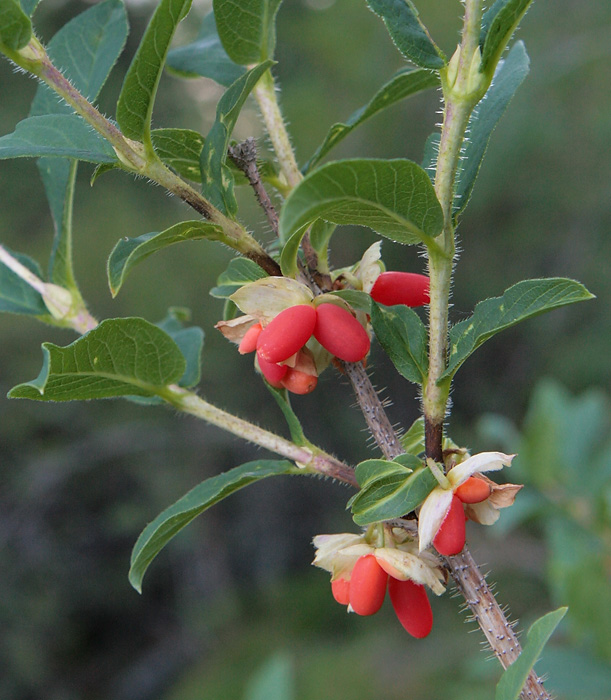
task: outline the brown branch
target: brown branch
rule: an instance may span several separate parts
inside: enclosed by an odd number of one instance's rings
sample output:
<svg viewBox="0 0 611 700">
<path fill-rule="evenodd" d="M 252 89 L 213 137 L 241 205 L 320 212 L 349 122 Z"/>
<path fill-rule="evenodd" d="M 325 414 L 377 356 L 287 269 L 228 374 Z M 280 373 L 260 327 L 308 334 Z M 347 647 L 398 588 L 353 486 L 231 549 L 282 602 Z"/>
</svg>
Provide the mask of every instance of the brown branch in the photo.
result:
<svg viewBox="0 0 611 700">
<path fill-rule="evenodd" d="M 518 657 L 522 649 L 513 628 L 515 623 L 510 623 L 505 616 L 467 547 L 461 553 L 444 559 L 458 589 L 462 595 L 485 636 L 492 650 L 504 669 L 508 668 Z M 551 696 L 545 689 L 541 678 L 532 669 L 519 696 L 524 700 L 551 700 Z"/>
<path fill-rule="evenodd" d="M 506 668 L 520 655 L 521 647 L 511 624 L 507 619 L 466 546 L 461 553 L 443 560 L 487 640 L 500 663 Z M 405 452 L 395 431 L 388 418 L 378 395 L 361 363 L 356 364 L 342 363 L 343 367 L 351 381 L 358 401 L 368 425 L 376 442 L 386 458 L 391 459 Z M 520 695 L 523 700 L 552 700 L 535 672 L 531 671 Z M 429 439 L 436 442 L 441 432 L 442 424 L 434 426 Z"/>
<path fill-rule="evenodd" d="M 342 368 L 349 378 L 351 382 L 359 404 L 371 433 L 385 457 L 390 460 L 405 452 L 377 394 L 362 363 L 341 363 Z"/>
<path fill-rule="evenodd" d="M 249 137 L 244 141 L 228 149 L 229 156 L 238 168 L 244 173 L 250 184 L 260 205 L 265 213 L 270 226 L 275 235 L 278 236 L 279 228 L 279 221 L 277 213 L 263 184 L 257 165 L 256 158 L 257 152 L 255 138 Z"/>
</svg>

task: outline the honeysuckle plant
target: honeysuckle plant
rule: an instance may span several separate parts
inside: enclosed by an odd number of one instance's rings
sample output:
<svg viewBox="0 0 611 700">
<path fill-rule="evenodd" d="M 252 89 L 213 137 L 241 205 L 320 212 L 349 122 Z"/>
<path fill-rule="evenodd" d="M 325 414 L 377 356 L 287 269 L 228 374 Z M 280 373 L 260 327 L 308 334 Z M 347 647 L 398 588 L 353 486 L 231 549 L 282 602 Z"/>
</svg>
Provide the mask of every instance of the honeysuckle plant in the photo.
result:
<svg viewBox="0 0 611 700">
<path fill-rule="evenodd" d="M 410 0 L 365 0 L 384 24 L 407 65 L 344 123 L 333 125 L 323 142 L 304 164 L 298 165 L 279 104 L 274 68 L 275 18 L 282 0 L 215 0 L 195 42 L 174 48 L 174 32 L 190 10 L 191 0 L 160 0 L 125 76 L 113 117 L 104 116 L 94 104 L 125 43 L 129 28 L 122 0 L 103 0 L 68 22 L 45 47 L 31 23 L 37 0 L 0 0 L 0 51 L 9 62 L 40 82 L 28 115 L 0 140 L 0 158 L 36 158 L 57 228 L 47 277 L 31 258 L 0 246 L 0 310 L 35 317 L 47 324 L 75 331 L 81 336 L 64 346 L 44 342 L 40 376 L 13 388 L 8 396 L 45 402 L 126 397 L 192 414 L 277 455 L 278 459 L 255 459 L 204 481 L 149 523 L 134 546 L 128 579 L 139 592 L 149 564 L 179 531 L 213 504 L 250 483 L 275 475 L 325 475 L 356 488 L 349 503 L 357 529 L 352 533 L 315 536 L 316 564 L 331 573 L 335 597 L 354 611 L 369 615 L 380 607 L 387 589 L 400 621 L 415 638 L 431 633 L 432 617 L 424 586 L 441 595 L 451 577 L 502 666 L 508 670 L 497 687 L 497 698 L 550 698 L 532 665 L 566 609 L 547 614 L 532 626 L 524 650 L 465 544 L 465 518 L 492 525 L 500 508 L 511 505 L 520 485 L 497 484 L 482 474 L 510 465 L 512 456 L 498 453 L 469 454 L 444 435 L 453 377 L 477 348 L 496 333 L 541 313 L 593 297 L 579 282 L 565 278 L 527 279 L 476 305 L 470 317 L 450 326 L 448 312 L 456 253 L 456 231 L 468 203 L 492 132 L 530 68 L 524 43 L 512 39 L 532 0 L 465 0 L 459 46 L 444 53 Z M 217 307 L 217 328 L 244 353 L 255 352 L 252 382 L 264 381 L 285 415 L 291 436 L 289 440 L 206 401 L 198 392 L 203 333 L 174 310 L 162 324 L 135 317 L 95 320 L 81 294 L 72 260 L 72 211 L 76 173 L 80 162 L 95 164 L 92 183 L 110 169 L 143 178 L 185 201 L 194 211 L 193 217 L 158 232 L 120 239 L 107 260 L 109 289 L 116 296 L 133 267 L 182 240 L 219 242 L 237 253 L 210 293 L 226 305 Z M 307 438 L 287 393 L 315 392 L 316 379 L 323 370 L 347 374 L 380 456 L 352 466 L 333 456 L 334 446 L 320 447 Z M 427 89 L 440 91 L 443 120 L 424 145 L 422 164 L 405 159 L 357 158 L 322 162 L 336 145 L 364 121 L 389 106 Z M 159 80 L 166 66 L 183 76 L 211 78 L 224 88 L 212 127 L 205 136 L 185 128 L 153 128 L 151 121 Z M 380 344 L 400 375 L 420 388 L 422 417 L 404 433 L 392 425 L 364 367 L 372 341 Z M 335 228 L 344 225 L 366 226 L 381 238 L 350 266 L 334 270 L 329 253 Z M 270 160 L 260 158 L 253 138 L 238 144 L 231 140 L 236 120 L 247 100 L 255 100 L 273 150 Z M 380 239 L 420 248 L 427 269 L 404 272 L 384 269 Z M 235 188 L 250 186 L 276 239 L 270 246 L 241 218 Z M 463 247 L 471 244 L 468 230 L 462 230 Z"/>
</svg>

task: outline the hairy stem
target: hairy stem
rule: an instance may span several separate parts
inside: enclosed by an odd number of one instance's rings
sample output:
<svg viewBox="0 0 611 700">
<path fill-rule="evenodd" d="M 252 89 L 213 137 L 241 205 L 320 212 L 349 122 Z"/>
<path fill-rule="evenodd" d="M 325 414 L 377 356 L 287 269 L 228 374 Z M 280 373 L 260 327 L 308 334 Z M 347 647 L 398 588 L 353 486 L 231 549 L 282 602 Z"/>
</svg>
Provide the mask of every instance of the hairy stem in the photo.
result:
<svg viewBox="0 0 611 700">
<path fill-rule="evenodd" d="M 482 630 L 492 650 L 504 669 L 508 668 L 518 657 L 522 649 L 513 628 L 515 624 L 508 621 L 466 546 L 460 554 L 445 558 L 445 562 L 453 578 L 458 589 L 463 596 L 475 620 Z M 543 681 L 533 669 L 529 674 L 520 695 L 523 700 L 552 700 L 543 685 Z"/>
<path fill-rule="evenodd" d="M 147 153 L 143 144 L 126 138 L 116 125 L 101 114 L 65 77 L 53 64 L 41 43 L 34 36 L 25 48 L 18 52 L 11 52 L 9 56 L 13 61 L 48 85 L 60 96 L 104 138 L 112 145 L 122 165 L 129 171 L 143 176 L 160 185 L 183 200 L 205 218 L 222 229 L 224 243 L 254 261 L 270 274 L 280 274 L 279 266 L 255 239 L 238 223 L 228 218 L 179 176 L 168 168 L 154 155 Z"/>
<path fill-rule="evenodd" d="M 228 432 L 293 461 L 303 468 L 306 473 L 316 473 L 339 480 L 351 486 L 358 486 L 352 468 L 313 446 L 299 446 L 284 438 L 229 413 L 207 402 L 192 392 L 174 385 L 167 388 L 162 395 L 162 398 L 179 410 L 197 417 Z"/>
<path fill-rule="evenodd" d="M 260 173 L 257 166 L 256 157 L 256 141 L 251 137 L 241 143 L 229 148 L 229 156 L 240 170 L 244 173 L 250 184 L 260 205 L 266 216 L 272 232 L 277 236 L 279 229 L 279 222 L 277 213 L 262 181 Z"/>
<path fill-rule="evenodd" d="M 271 142 L 282 172 L 290 188 L 294 188 L 300 182 L 302 178 L 278 102 L 276 94 L 276 89 L 271 71 L 267 70 L 255 88 L 254 95 L 257 101 Z"/>
</svg>

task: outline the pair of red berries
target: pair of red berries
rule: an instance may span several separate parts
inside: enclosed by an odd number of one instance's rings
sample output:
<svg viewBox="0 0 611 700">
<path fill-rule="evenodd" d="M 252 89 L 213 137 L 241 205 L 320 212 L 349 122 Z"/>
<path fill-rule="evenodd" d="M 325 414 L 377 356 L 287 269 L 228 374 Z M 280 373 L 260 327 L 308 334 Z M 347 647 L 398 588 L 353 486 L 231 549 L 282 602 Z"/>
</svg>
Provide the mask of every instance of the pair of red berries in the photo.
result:
<svg viewBox="0 0 611 700">
<path fill-rule="evenodd" d="M 355 564 L 349 580 L 341 578 L 332 581 L 332 593 L 337 602 L 344 605 L 350 605 L 353 611 L 360 615 L 372 615 L 379 611 L 383 603 L 387 589 L 395 612 L 400 622 L 409 634 L 416 638 L 425 638 L 432 630 L 433 618 L 431 607 L 424 586 L 411 580 L 400 580 L 388 575 L 380 565 L 373 553 L 360 557 Z"/>
<path fill-rule="evenodd" d="M 450 507 L 433 540 L 433 544 L 439 553 L 445 556 L 455 555 L 462 551 L 465 544 L 466 534 L 465 524 L 466 520 L 463 504 L 474 504 L 484 501 L 490 496 L 491 490 L 489 485 L 485 480 L 472 476 L 454 490 Z"/>
<path fill-rule="evenodd" d="M 332 303 L 322 303 L 315 307 L 308 304 L 295 305 L 282 311 L 264 328 L 258 323 L 253 325 L 244 336 L 239 346 L 239 352 L 243 354 L 256 350 L 259 368 L 269 383 L 277 388 L 283 387 L 294 393 L 303 394 L 311 392 L 317 384 L 317 369 L 312 355 L 305 345 L 312 336 L 332 355 L 347 362 L 359 362 L 366 356 L 370 348 L 370 338 L 364 327 L 346 308 Z"/>
</svg>

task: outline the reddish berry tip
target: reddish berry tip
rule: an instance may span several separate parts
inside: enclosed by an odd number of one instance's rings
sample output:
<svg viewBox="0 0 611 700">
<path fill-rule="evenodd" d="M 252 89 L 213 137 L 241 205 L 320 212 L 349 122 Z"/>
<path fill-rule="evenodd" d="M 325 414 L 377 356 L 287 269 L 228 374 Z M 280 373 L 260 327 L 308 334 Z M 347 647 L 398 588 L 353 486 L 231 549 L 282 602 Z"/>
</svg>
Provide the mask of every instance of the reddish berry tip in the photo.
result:
<svg viewBox="0 0 611 700">
<path fill-rule="evenodd" d="M 352 571 L 350 582 L 349 602 L 351 607 L 357 614 L 365 616 L 377 613 L 383 604 L 387 586 L 388 576 L 380 566 L 374 555 L 370 554 L 359 557 Z"/>
</svg>

